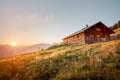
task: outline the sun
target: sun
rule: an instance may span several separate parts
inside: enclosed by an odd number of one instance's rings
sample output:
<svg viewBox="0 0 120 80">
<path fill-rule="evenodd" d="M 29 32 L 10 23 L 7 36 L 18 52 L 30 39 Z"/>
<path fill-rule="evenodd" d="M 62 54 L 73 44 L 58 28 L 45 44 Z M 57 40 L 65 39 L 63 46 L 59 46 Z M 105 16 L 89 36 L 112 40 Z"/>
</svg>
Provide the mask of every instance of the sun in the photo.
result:
<svg viewBox="0 0 120 80">
<path fill-rule="evenodd" d="M 18 44 L 15 42 L 11 42 L 11 46 L 16 46 Z"/>
</svg>

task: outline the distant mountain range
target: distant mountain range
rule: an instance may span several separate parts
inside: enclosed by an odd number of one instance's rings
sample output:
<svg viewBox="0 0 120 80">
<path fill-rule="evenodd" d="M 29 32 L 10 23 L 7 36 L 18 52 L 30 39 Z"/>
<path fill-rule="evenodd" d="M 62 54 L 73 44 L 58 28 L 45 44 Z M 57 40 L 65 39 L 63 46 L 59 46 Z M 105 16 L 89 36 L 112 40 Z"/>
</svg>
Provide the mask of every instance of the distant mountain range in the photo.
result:
<svg viewBox="0 0 120 80">
<path fill-rule="evenodd" d="M 13 47 L 10 45 L 0 45 L 0 58 L 9 57 L 15 55 L 19 55 L 20 54 L 32 52 L 39 51 L 40 50 L 50 48 L 48 47 L 53 46 L 51 44 L 41 43 L 39 44 L 37 44 L 29 46 L 17 46 Z"/>
</svg>

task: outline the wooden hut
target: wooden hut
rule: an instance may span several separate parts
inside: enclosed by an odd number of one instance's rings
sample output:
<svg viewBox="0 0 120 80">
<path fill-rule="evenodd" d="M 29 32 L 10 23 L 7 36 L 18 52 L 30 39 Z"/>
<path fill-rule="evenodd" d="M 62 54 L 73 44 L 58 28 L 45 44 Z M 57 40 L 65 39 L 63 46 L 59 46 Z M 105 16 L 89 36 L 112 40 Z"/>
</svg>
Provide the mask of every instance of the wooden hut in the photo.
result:
<svg viewBox="0 0 120 80">
<path fill-rule="evenodd" d="M 106 41 L 110 39 L 110 34 L 116 33 L 114 31 L 109 28 L 104 24 L 101 22 L 99 22 L 95 24 L 90 26 L 87 26 L 84 28 L 68 36 L 63 39 L 63 43 L 68 44 L 70 43 L 75 44 L 85 44 L 94 43 L 102 41 Z"/>
</svg>

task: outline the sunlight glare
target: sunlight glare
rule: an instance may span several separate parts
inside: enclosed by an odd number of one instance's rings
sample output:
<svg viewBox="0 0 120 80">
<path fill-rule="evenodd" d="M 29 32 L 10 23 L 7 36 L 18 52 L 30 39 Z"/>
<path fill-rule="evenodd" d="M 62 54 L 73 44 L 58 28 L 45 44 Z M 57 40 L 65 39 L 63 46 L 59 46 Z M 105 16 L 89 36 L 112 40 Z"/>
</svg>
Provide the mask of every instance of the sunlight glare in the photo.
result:
<svg viewBox="0 0 120 80">
<path fill-rule="evenodd" d="M 16 46 L 17 45 L 16 42 L 11 42 L 11 46 Z"/>
</svg>

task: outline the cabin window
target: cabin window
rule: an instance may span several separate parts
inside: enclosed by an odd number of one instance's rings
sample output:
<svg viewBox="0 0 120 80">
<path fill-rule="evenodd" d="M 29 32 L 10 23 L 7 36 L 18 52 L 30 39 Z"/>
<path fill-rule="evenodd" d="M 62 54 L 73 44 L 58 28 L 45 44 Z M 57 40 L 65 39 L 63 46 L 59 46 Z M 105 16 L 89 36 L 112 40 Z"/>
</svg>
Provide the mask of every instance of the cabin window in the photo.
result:
<svg viewBox="0 0 120 80">
<path fill-rule="evenodd" d="M 98 35 L 96 36 L 98 43 L 100 40 L 100 35 Z"/>
<path fill-rule="evenodd" d="M 100 28 L 96 28 L 96 31 L 100 31 L 101 29 Z"/>
<path fill-rule="evenodd" d="M 94 35 L 89 36 L 92 37 L 94 37 Z"/>
<path fill-rule="evenodd" d="M 87 42 L 88 41 L 88 37 L 86 37 Z"/>
<path fill-rule="evenodd" d="M 100 37 L 100 35 L 97 35 L 97 37 Z"/>
<path fill-rule="evenodd" d="M 94 35 L 90 35 L 90 41 L 93 42 L 94 42 Z"/>
<path fill-rule="evenodd" d="M 106 41 L 106 38 L 101 38 L 102 41 Z"/>
<path fill-rule="evenodd" d="M 105 37 L 107 38 L 109 36 L 106 35 Z"/>
</svg>

